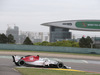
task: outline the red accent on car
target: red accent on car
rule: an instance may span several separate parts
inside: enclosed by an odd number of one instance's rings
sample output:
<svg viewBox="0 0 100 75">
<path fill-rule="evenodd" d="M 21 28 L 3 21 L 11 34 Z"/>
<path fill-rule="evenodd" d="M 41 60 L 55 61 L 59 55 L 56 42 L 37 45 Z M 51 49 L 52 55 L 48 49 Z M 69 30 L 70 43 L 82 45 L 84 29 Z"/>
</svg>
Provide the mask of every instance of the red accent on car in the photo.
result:
<svg viewBox="0 0 100 75">
<path fill-rule="evenodd" d="M 39 56 L 27 56 L 25 57 L 24 57 L 21 59 L 27 62 L 33 62 L 39 60 Z"/>
</svg>

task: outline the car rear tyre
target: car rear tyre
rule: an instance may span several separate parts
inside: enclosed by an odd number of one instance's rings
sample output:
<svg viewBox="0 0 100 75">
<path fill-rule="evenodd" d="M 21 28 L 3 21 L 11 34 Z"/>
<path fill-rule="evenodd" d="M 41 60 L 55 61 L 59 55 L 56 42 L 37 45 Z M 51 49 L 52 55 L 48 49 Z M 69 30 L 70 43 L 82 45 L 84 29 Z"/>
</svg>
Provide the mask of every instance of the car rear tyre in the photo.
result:
<svg viewBox="0 0 100 75">
<path fill-rule="evenodd" d="M 23 60 L 19 60 L 18 64 L 20 65 L 18 66 L 24 66 L 25 65 L 25 61 Z"/>
</svg>

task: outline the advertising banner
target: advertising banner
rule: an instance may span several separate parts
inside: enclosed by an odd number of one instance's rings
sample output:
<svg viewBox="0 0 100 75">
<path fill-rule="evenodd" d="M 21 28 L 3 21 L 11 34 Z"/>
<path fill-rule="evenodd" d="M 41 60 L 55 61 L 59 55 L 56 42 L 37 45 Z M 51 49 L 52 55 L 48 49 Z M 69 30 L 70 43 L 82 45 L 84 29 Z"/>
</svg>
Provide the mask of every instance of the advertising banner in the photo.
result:
<svg viewBox="0 0 100 75">
<path fill-rule="evenodd" d="M 94 29 L 100 29 L 100 22 L 92 22 L 88 21 L 90 22 L 76 22 L 76 24 L 75 24 L 77 28 L 81 28 Z"/>
</svg>

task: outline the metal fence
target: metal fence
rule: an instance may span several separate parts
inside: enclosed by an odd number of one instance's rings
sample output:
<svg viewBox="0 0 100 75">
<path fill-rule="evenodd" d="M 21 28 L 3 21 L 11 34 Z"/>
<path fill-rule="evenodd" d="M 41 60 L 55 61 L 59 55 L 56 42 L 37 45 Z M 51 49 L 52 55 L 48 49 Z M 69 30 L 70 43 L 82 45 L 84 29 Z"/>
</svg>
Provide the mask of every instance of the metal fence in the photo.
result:
<svg viewBox="0 0 100 75">
<path fill-rule="evenodd" d="M 0 50 L 21 50 L 25 51 L 23 50 L 34 51 L 41 51 L 54 52 L 62 52 L 66 53 L 64 52 L 69 53 L 84 53 L 88 54 L 91 53 L 96 54 L 100 54 L 100 49 L 96 49 L 84 48 L 79 48 L 69 47 L 65 47 L 51 46 L 41 46 L 27 45 L 22 45 L 8 44 L 0 44 Z"/>
</svg>

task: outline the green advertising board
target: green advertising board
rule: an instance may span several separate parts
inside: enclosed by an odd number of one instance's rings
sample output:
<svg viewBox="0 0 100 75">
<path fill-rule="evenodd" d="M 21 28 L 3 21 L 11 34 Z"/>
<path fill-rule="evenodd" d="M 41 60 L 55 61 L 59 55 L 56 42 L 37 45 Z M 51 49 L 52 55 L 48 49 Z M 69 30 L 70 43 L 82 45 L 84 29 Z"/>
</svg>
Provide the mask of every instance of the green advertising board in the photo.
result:
<svg viewBox="0 0 100 75">
<path fill-rule="evenodd" d="M 100 29 L 100 22 L 89 22 L 91 21 L 87 22 L 88 21 L 84 22 L 86 21 L 82 22 L 76 22 L 75 26 L 76 24 L 76 27 L 80 28 L 84 28 L 93 29 Z"/>
</svg>

